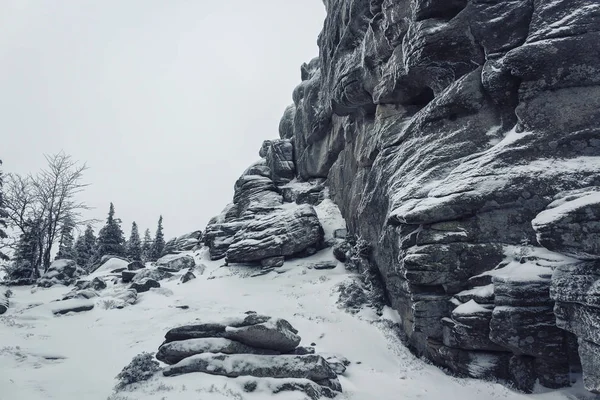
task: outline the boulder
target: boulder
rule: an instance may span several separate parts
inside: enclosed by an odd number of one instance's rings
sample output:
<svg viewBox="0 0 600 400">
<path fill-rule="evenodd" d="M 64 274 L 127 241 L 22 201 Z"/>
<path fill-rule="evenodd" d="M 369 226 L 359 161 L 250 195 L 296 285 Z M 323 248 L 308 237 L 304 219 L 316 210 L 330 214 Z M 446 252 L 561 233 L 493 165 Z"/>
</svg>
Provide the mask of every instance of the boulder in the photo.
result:
<svg viewBox="0 0 600 400">
<path fill-rule="evenodd" d="M 79 299 L 71 299 L 57 302 L 51 304 L 51 310 L 53 314 L 58 315 L 66 314 L 71 312 L 75 313 L 92 310 L 94 307 L 94 302 L 89 300 Z"/>
<path fill-rule="evenodd" d="M 261 266 L 264 268 L 277 268 L 283 266 L 283 265 L 285 261 L 285 257 L 281 256 L 277 257 L 272 257 L 261 260 Z"/>
<path fill-rule="evenodd" d="M 254 347 L 278 351 L 283 353 L 292 351 L 297 347 L 300 342 L 301 338 L 297 335 L 297 331 L 284 319 L 271 319 L 265 322 L 257 324 L 239 327 L 226 327 L 225 337 L 245 344 Z"/>
<path fill-rule="evenodd" d="M 157 281 L 173 277 L 172 273 L 156 268 L 145 268 L 147 269 L 140 270 L 136 273 L 132 279 L 132 281 L 138 283 L 146 279 L 151 279 Z"/>
<path fill-rule="evenodd" d="M 185 283 L 191 280 L 196 279 L 196 275 L 190 270 L 183 275 L 182 275 L 180 279 L 181 283 Z"/>
<path fill-rule="evenodd" d="M 161 287 L 160 283 L 154 280 L 149 278 L 146 278 L 138 282 L 135 282 L 131 284 L 130 289 L 134 289 L 137 293 L 141 293 L 149 291 L 152 288 L 159 288 Z"/>
<path fill-rule="evenodd" d="M 293 351 L 300 342 L 301 338 L 297 335 L 297 331 L 286 320 L 273 318 L 256 314 L 250 314 L 244 318 L 233 319 L 224 323 L 208 323 L 175 328 L 167 332 L 165 336 L 166 342 L 200 338 L 224 338 L 234 340 L 249 346 L 283 353 Z"/>
<path fill-rule="evenodd" d="M 0 291 L 0 315 L 5 314 L 9 307 L 9 300 L 8 296 L 6 296 L 4 292 Z"/>
<path fill-rule="evenodd" d="M 52 263 L 44 275 L 38 280 L 37 285 L 41 287 L 50 287 L 58 284 L 67 286 L 76 282 L 78 278 L 86 273 L 82 268 L 78 267 L 74 260 L 60 259 L 62 260 L 57 260 Z"/>
<path fill-rule="evenodd" d="M 333 261 L 321 261 L 323 262 L 318 262 L 310 264 L 308 268 L 312 268 L 316 270 L 322 270 L 335 269 L 337 266 L 337 262 Z"/>
<path fill-rule="evenodd" d="M 98 291 L 106 288 L 107 286 L 106 282 L 101 278 L 99 277 L 95 277 L 92 281 L 88 281 L 84 280 L 77 281 L 75 285 L 77 289 L 92 289 L 96 291 Z"/>
<path fill-rule="evenodd" d="M 133 261 L 127 265 L 127 270 L 130 271 L 136 271 L 145 268 L 145 266 L 143 262 L 139 261 Z"/>
<path fill-rule="evenodd" d="M 195 260 L 191 255 L 187 254 L 171 254 L 162 257 L 156 261 L 156 265 L 164 267 L 170 270 L 177 271 L 188 268 L 193 268 L 195 265 Z"/>
<path fill-rule="evenodd" d="M 122 279 L 123 283 L 130 283 L 133 279 L 136 276 L 137 272 L 128 270 L 125 270 L 121 272 L 122 276 Z"/>
<path fill-rule="evenodd" d="M 188 357 L 176 364 L 163 369 L 164 376 L 170 376 L 196 372 L 202 372 L 210 374 L 231 377 L 249 376 L 275 378 L 303 378 L 318 382 L 329 379 L 336 379 L 336 374 L 322 357 L 317 355 L 285 355 L 277 356 L 245 354 L 217 354 L 205 353 Z"/>
<path fill-rule="evenodd" d="M 313 207 L 308 205 L 302 205 L 290 210 L 281 210 L 259 218 L 251 222 L 234 236 L 227 252 L 227 261 L 232 262 L 251 262 L 273 257 L 290 256 L 301 252 L 313 246 L 320 246 L 324 236 L 323 230 Z"/>
<path fill-rule="evenodd" d="M 187 357 L 199 354 L 208 353 L 239 354 L 254 354 L 271 355 L 280 354 L 279 352 L 271 350 L 255 348 L 226 338 L 200 338 L 196 339 L 191 339 L 166 343 L 161 346 L 156 354 L 156 358 L 161 361 L 168 364 L 175 364 Z"/>
</svg>

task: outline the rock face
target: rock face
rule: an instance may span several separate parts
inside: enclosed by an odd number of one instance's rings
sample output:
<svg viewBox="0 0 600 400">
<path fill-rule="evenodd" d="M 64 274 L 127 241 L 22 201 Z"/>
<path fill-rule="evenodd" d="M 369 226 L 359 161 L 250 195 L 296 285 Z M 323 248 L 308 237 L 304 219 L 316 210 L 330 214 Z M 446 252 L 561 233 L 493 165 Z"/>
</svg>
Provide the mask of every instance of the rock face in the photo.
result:
<svg viewBox="0 0 600 400">
<path fill-rule="evenodd" d="M 300 339 L 298 332 L 285 320 L 248 312 L 245 316 L 214 323 L 204 323 L 174 328 L 165 335 L 166 340 L 157 353 L 156 358 L 170 365 L 162 371 L 165 376 L 170 376 L 196 372 L 232 377 L 270 378 L 274 385 L 272 389 L 273 393 L 292 390 L 305 392 L 313 400 L 325 397 L 333 398 L 342 389 L 336 371 L 342 374 L 349 363 L 343 363 L 344 358 L 328 357 L 329 361 L 305 348 L 299 347 Z M 247 391 L 253 391 L 256 386 L 256 382 L 246 386 Z"/>
<path fill-rule="evenodd" d="M 318 40 L 320 56 L 301 66 L 301 82 L 293 93 L 293 104 L 287 108 L 279 126 L 279 139 L 267 141 L 259 152 L 264 159 L 250 167 L 236 184 L 234 202 L 209 224 L 205 237 L 213 258 L 249 261 L 282 254 L 288 244 L 271 243 L 264 233 L 276 225 L 282 202 L 300 202 L 299 179 L 314 187 L 323 185 L 346 218 L 349 233 L 372 245 L 369 261 L 378 267 L 392 305 L 402 317 L 402 326 L 412 350 L 457 373 L 478 377 L 505 377 L 528 391 L 536 379 L 549 388 L 568 384 L 566 376 L 577 346 L 571 332 L 578 336 L 588 389 L 597 390 L 597 374 L 589 368 L 597 366 L 597 326 L 577 319 L 583 315 L 596 319 L 599 243 L 597 188 L 600 184 L 600 54 L 594 50 L 600 34 L 600 15 L 596 0 L 515 1 L 331 0 L 324 2 L 328 13 Z M 243 240 L 246 235 L 262 245 L 252 246 Z M 346 249 L 338 248 L 337 258 L 346 258 Z M 544 252 L 540 245 L 556 253 Z"/>
<path fill-rule="evenodd" d="M 272 257 L 289 256 L 299 253 L 311 247 L 316 248 L 321 247 L 324 235 L 323 230 L 313 207 L 308 205 L 301 205 L 289 211 L 274 212 L 250 222 L 234 236 L 226 254 L 228 261 L 233 262 L 250 262 L 264 260 Z"/>
<path fill-rule="evenodd" d="M 583 190 L 569 191 L 557 194 L 554 201 L 534 219 L 533 225 L 537 233 L 539 242 L 549 249 L 566 254 L 573 257 L 570 263 L 561 266 L 554 271 L 550 291 L 551 298 L 556 301 L 554 308 L 557 326 L 575 335 L 579 344 L 578 351 L 584 375 L 584 384 L 587 389 L 600 394 L 600 246 L 600 187 L 591 187 Z"/>
</svg>

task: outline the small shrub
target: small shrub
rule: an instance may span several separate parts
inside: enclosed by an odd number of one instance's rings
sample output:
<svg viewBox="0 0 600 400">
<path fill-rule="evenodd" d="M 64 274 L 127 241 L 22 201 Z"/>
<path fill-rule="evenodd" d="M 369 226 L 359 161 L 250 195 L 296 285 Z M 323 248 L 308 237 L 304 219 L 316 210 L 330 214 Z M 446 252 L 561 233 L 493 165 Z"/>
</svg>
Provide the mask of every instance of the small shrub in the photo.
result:
<svg viewBox="0 0 600 400">
<path fill-rule="evenodd" d="M 132 360 L 116 377 L 119 381 L 116 387 L 118 390 L 130 384 L 147 380 L 151 378 L 154 374 L 160 370 L 159 363 L 154 358 L 154 354 L 152 353 L 143 352 L 135 356 Z"/>
</svg>

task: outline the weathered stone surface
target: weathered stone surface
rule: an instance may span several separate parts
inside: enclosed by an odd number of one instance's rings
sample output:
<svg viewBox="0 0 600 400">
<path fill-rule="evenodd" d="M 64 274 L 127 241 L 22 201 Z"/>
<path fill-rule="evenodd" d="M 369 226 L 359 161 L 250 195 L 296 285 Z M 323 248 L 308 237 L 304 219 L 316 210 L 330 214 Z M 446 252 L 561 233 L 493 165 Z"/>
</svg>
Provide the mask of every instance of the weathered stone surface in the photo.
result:
<svg viewBox="0 0 600 400">
<path fill-rule="evenodd" d="M 282 210 L 267 215 L 252 221 L 241 230 L 236 233 L 227 251 L 227 259 L 231 262 L 246 262 L 259 261 L 266 258 L 281 256 L 290 256 L 312 247 L 320 246 L 323 240 L 323 230 L 313 207 L 305 204 L 289 210 Z"/>
<path fill-rule="evenodd" d="M 200 338 L 196 339 L 191 339 L 166 343 L 161 346 L 156 355 L 157 359 L 168 364 L 175 364 L 184 359 L 193 355 L 208 353 L 239 354 L 252 354 L 273 355 L 281 353 L 272 350 L 262 349 L 251 347 L 235 341 L 223 338 Z"/>
<path fill-rule="evenodd" d="M 270 176 L 273 181 L 277 183 L 287 183 L 295 177 L 295 169 L 293 145 L 291 141 L 286 139 L 277 139 L 279 140 L 265 141 L 261 150 L 262 155 L 263 153 L 266 160 L 266 164 L 270 171 Z"/>
<path fill-rule="evenodd" d="M 283 266 L 283 265 L 285 261 L 285 257 L 281 256 L 277 256 L 279 257 L 274 257 L 266 258 L 261 260 L 261 266 L 265 268 L 277 268 Z"/>
<path fill-rule="evenodd" d="M 157 266 L 166 268 L 172 271 L 179 271 L 183 269 L 190 268 L 194 268 L 196 264 L 194 259 L 191 255 L 187 254 L 170 254 L 162 257 L 156 261 Z"/>
<path fill-rule="evenodd" d="M 235 340 L 250 346 L 284 352 L 291 352 L 297 347 L 301 339 L 297 332 L 286 320 L 280 319 L 270 319 L 262 323 L 239 327 L 227 327 L 224 337 Z"/>
<path fill-rule="evenodd" d="M 146 279 L 151 279 L 157 281 L 170 278 L 174 275 L 167 271 L 156 268 L 157 269 L 151 268 L 153 269 L 147 268 L 138 271 L 133 277 L 132 280 L 135 283 L 139 283 Z M 122 274 L 127 271 L 123 271 Z"/>
<path fill-rule="evenodd" d="M 559 193 L 553 202 L 533 220 L 532 224 L 537 233 L 538 242 L 543 246 L 551 250 L 583 259 L 600 259 L 600 187 L 596 186 L 580 190 Z"/>
<path fill-rule="evenodd" d="M 206 353 L 192 356 L 185 359 L 174 365 L 168 367 L 163 370 L 164 376 L 170 376 L 194 372 L 200 372 L 231 377 L 247 376 L 279 378 L 305 378 L 316 382 L 328 379 L 335 379 L 336 375 L 323 358 L 317 355 L 283 355 L 275 357 L 263 355 L 234 354 L 230 355 L 222 354 L 210 354 Z"/>
<path fill-rule="evenodd" d="M 595 393 L 600 393 L 600 345 L 581 339 L 579 339 L 579 350 L 584 376 L 584 384 L 587 389 Z"/>
<path fill-rule="evenodd" d="M 141 293 L 149 291 L 152 288 L 160 288 L 160 283 L 154 280 L 149 278 L 146 278 L 138 282 L 135 282 L 131 284 L 130 289 L 134 289 L 137 293 Z"/>
</svg>

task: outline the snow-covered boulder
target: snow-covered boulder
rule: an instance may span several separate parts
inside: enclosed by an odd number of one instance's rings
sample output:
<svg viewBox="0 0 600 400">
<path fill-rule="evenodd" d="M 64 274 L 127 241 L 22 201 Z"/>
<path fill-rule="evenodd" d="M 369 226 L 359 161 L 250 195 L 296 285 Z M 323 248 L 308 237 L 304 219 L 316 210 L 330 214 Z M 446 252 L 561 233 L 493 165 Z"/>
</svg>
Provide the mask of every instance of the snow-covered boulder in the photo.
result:
<svg viewBox="0 0 600 400">
<path fill-rule="evenodd" d="M 173 272 L 179 271 L 183 269 L 196 267 L 195 260 L 191 255 L 187 254 L 170 254 L 162 257 L 155 262 L 160 267 L 164 267 L 169 270 Z"/>
<path fill-rule="evenodd" d="M 252 347 L 236 341 L 224 338 L 199 338 L 180 341 L 169 342 L 162 345 L 156 355 L 157 359 L 168 364 L 175 364 L 187 357 L 199 354 L 208 353 L 239 354 L 259 354 L 268 355 L 281 354 L 276 351 Z"/>
<path fill-rule="evenodd" d="M 320 355 L 282 355 L 278 356 L 243 354 L 219 354 L 205 353 L 192 356 L 164 369 L 162 374 L 169 376 L 195 372 L 199 372 L 230 377 L 250 376 L 262 378 L 304 378 L 325 386 L 331 386 L 330 380 L 337 381 L 337 375 Z"/>
<path fill-rule="evenodd" d="M 158 281 L 165 279 L 170 278 L 174 275 L 173 274 L 163 269 L 155 268 L 147 268 L 137 271 L 130 271 L 132 272 L 136 272 L 132 279 L 132 282 L 137 283 L 141 282 L 145 279 L 152 279 Z M 121 275 L 124 276 L 123 273 L 127 271 L 122 271 Z"/>
<path fill-rule="evenodd" d="M 259 348 L 281 352 L 290 352 L 294 350 L 300 342 L 301 338 L 297 335 L 298 331 L 292 327 L 290 323 L 284 319 L 274 318 L 253 313 L 244 317 L 231 319 L 226 321 L 213 323 L 213 322 L 194 325 L 184 326 L 172 329 L 165 335 L 166 342 L 190 339 L 214 337 L 215 338 L 225 338 L 237 341 L 246 345 Z"/>
<path fill-rule="evenodd" d="M 130 262 L 126 259 L 114 256 L 103 256 L 99 265 L 96 269 L 92 270 L 94 275 L 114 273 L 119 273 L 123 270 L 127 269 Z"/>
<path fill-rule="evenodd" d="M 284 209 L 271 213 L 252 221 L 234 236 L 227 252 L 227 260 L 231 262 L 250 262 L 259 261 L 267 258 L 281 256 L 289 256 L 303 252 L 310 248 L 314 250 L 322 246 L 324 235 L 323 229 L 319 221 L 317 214 L 311 205 L 302 205 L 291 209 Z"/>
<path fill-rule="evenodd" d="M 44 275 L 38 280 L 37 285 L 41 287 L 50 287 L 59 284 L 67 286 L 76 282 L 79 277 L 83 276 L 86 272 L 76 264 L 75 260 L 60 259 L 62 260 L 57 260 L 52 263 Z"/>
<path fill-rule="evenodd" d="M 180 252 L 193 250 L 202 244 L 202 231 L 195 231 L 172 239 L 167 242 L 165 246 L 163 254 L 176 254 Z"/>
<path fill-rule="evenodd" d="M 132 271 L 134 271 L 145 268 L 145 266 L 143 262 L 139 261 L 133 261 L 127 265 L 127 270 Z"/>
<path fill-rule="evenodd" d="M 138 282 L 135 282 L 131 284 L 130 289 L 134 289 L 137 293 L 141 293 L 146 292 L 153 288 L 161 288 L 160 283 L 155 280 L 148 278 L 146 278 Z"/>
<path fill-rule="evenodd" d="M 76 313 L 79 312 L 88 311 L 94 308 L 94 302 L 90 300 L 84 299 L 70 299 L 51 303 L 51 307 L 50 307 L 53 314 L 57 315 L 66 314 L 72 312 Z"/>
</svg>

